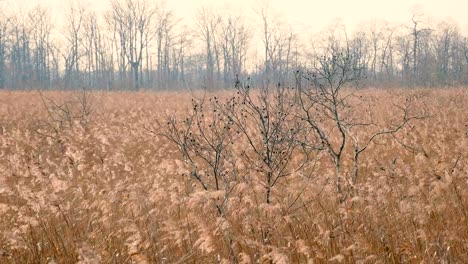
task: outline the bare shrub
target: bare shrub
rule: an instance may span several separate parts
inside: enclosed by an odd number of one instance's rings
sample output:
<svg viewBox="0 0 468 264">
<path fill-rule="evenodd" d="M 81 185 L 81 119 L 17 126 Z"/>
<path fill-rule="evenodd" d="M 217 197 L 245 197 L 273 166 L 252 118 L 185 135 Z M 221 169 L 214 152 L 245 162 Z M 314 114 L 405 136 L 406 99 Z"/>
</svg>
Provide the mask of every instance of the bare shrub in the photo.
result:
<svg viewBox="0 0 468 264">
<path fill-rule="evenodd" d="M 87 126 L 91 120 L 91 116 L 94 114 L 95 106 L 93 100 L 95 100 L 86 89 L 82 89 L 81 91 L 75 92 L 64 98 L 51 98 L 47 97 L 40 91 L 38 91 L 43 105 L 47 112 L 47 120 L 43 126 L 44 129 L 57 135 L 62 131 L 73 127 L 77 124 L 83 127 Z"/>
<path fill-rule="evenodd" d="M 208 99 L 204 98 L 200 99 L 192 99 L 192 106 L 188 115 L 180 120 L 173 116 L 168 116 L 166 124 L 162 126 L 161 135 L 167 138 L 175 144 L 182 155 L 183 161 L 188 167 L 188 172 L 183 175 L 191 178 L 198 183 L 202 189 L 212 196 L 212 201 L 219 217 L 225 218 L 228 205 L 229 197 L 237 183 L 238 172 L 236 166 L 232 153 L 232 145 L 239 138 L 234 131 L 234 120 L 228 116 L 223 114 L 217 97 L 213 97 Z M 235 262 L 237 257 L 234 251 L 232 237 L 228 233 L 225 234 L 231 254 L 231 259 Z"/>
<path fill-rule="evenodd" d="M 421 120 L 430 117 L 425 108 L 415 108 L 417 97 L 413 95 L 408 96 L 401 105 L 394 104 L 395 110 L 400 112 L 397 117 L 393 119 L 391 123 L 382 125 L 374 118 L 375 114 L 371 108 L 373 99 L 361 94 L 356 83 L 365 78 L 362 68 L 355 64 L 355 59 L 348 47 L 342 48 L 332 46 L 324 56 L 318 59 L 318 65 L 304 73 L 298 72 L 306 81 L 306 85 L 299 87 L 296 98 L 297 110 L 297 117 L 304 121 L 310 128 L 309 132 L 319 139 L 321 146 L 328 154 L 335 167 L 336 187 L 342 202 L 350 192 L 345 190 L 345 186 L 353 185 L 358 181 L 359 163 L 360 155 L 378 138 L 386 135 L 392 136 L 403 145 L 396 137 L 397 133 L 415 120 Z M 343 171 L 343 163 L 347 156 L 346 149 L 349 144 L 353 147 L 353 154 L 348 155 L 352 158 L 353 170 L 349 174 Z M 367 131 L 367 135 L 362 136 L 362 131 Z"/>
</svg>

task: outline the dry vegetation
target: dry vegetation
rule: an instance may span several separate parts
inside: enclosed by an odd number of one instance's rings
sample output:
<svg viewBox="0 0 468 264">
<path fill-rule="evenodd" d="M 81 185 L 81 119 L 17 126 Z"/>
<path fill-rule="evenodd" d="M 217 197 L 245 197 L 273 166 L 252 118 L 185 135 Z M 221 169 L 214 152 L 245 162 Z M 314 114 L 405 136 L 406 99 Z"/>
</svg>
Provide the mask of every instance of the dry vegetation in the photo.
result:
<svg viewBox="0 0 468 264">
<path fill-rule="evenodd" d="M 90 93 L 85 104 L 69 92 L 45 92 L 42 97 L 36 92 L 0 92 L 0 263 L 258 263 L 464 263 L 468 258 L 468 94 L 466 89 L 408 91 L 393 89 L 384 91 L 369 89 L 358 93 L 373 102 L 367 105 L 381 125 L 398 115 L 394 106 L 409 97 L 415 99 L 413 107 L 427 110 L 431 118 L 414 120 L 396 133 L 377 138 L 360 157 L 358 179 L 343 183 L 347 190 L 345 197 L 337 191 L 335 167 L 327 151 L 311 150 L 305 164 L 299 147 L 292 150 L 286 170 L 271 190 L 270 200 L 265 199 L 267 175 L 274 170 L 253 169 L 255 156 L 242 133 L 236 137 L 229 137 L 218 172 L 223 184 L 215 186 L 208 164 L 196 157 L 191 164 L 178 147 L 165 136 L 167 116 L 174 115 L 174 126 L 193 111 L 190 93 Z M 350 140 L 344 150 L 341 175 L 353 175 L 353 144 Z M 354 138 L 363 139 L 374 133 L 366 127 L 354 133 Z M 195 171 L 208 183 L 204 189 L 194 177 Z M 222 105 L 225 94 L 218 94 Z M 253 123 L 242 123 L 254 130 Z"/>
</svg>

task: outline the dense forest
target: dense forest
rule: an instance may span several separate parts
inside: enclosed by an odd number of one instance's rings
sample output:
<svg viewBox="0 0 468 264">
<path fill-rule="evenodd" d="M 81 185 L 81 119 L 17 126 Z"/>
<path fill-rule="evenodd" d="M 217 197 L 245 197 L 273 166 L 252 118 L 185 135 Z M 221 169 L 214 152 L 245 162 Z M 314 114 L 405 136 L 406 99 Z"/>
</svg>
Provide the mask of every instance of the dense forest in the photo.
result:
<svg viewBox="0 0 468 264">
<path fill-rule="evenodd" d="M 169 10 L 163 3 L 146 0 L 110 0 L 109 9 L 102 14 L 89 10 L 84 2 L 71 1 L 64 13 L 63 25 L 54 26 L 50 8 L 40 5 L 14 12 L 5 5 L 0 5 L 0 89 L 66 89 L 87 88 L 111 90 L 122 89 L 161 89 L 233 87 L 236 79 L 249 77 L 257 85 L 274 84 L 294 85 L 298 78 L 298 73 L 318 67 L 324 54 L 337 54 L 345 52 L 352 65 L 365 76 L 363 85 L 374 86 L 440 86 L 462 86 L 468 84 L 468 38 L 454 21 L 429 22 L 429 18 L 419 11 L 408 12 L 408 21 L 403 24 L 380 21 L 365 22 L 353 32 L 347 32 L 342 24 L 334 23 L 319 33 L 312 35 L 297 32 L 295 28 L 282 19 L 277 17 L 269 6 L 258 6 L 253 16 L 246 14 L 200 7 L 196 12 L 192 24 L 179 17 L 176 10 Z"/>
</svg>

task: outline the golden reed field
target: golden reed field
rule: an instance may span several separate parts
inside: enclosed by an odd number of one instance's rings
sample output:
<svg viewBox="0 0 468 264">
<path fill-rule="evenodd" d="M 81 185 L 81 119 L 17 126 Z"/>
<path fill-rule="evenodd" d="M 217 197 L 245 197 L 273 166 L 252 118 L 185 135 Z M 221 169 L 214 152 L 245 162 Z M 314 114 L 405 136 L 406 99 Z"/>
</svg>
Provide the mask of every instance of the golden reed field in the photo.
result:
<svg viewBox="0 0 468 264">
<path fill-rule="evenodd" d="M 468 90 L 462 88 L 410 90 L 398 89 L 379 90 L 369 89 L 358 91 L 359 103 L 353 105 L 355 111 L 341 111 L 353 125 L 345 125 L 347 138 L 338 166 L 327 143 L 334 147 L 342 141 L 329 116 L 316 107 L 310 110 L 316 121 L 324 124 L 326 143 L 318 137 L 305 118 L 296 116 L 292 104 L 285 112 L 272 102 L 269 114 L 255 119 L 242 99 L 234 99 L 239 104 L 220 109 L 235 91 L 207 94 L 203 110 L 189 92 L 89 92 L 0 92 L 0 263 L 468 263 Z M 387 131 L 399 120 L 408 121 L 397 131 L 376 136 L 354 163 L 354 149 L 379 131 Z M 418 118 L 400 118 L 404 104 L 409 101 Z M 360 116 L 372 117 L 373 125 L 353 119 Z M 266 128 L 255 120 L 272 120 Z"/>
</svg>

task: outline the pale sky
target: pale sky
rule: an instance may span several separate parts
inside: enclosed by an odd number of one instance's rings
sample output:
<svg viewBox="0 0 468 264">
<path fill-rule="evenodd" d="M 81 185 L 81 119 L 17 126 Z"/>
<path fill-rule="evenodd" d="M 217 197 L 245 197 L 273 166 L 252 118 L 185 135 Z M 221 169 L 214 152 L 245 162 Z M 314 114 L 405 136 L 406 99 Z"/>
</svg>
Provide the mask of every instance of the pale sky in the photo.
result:
<svg viewBox="0 0 468 264">
<path fill-rule="evenodd" d="M 355 29 L 360 22 L 378 19 L 383 19 L 389 22 L 401 23 L 410 22 L 412 8 L 419 6 L 429 22 L 448 19 L 458 22 L 461 31 L 468 32 L 468 0 L 343 0 L 271 0 L 271 7 L 291 25 L 317 33 L 339 17 L 349 30 Z M 258 4 L 262 0 L 166 0 L 168 7 L 174 10 L 176 15 L 189 25 L 192 20 L 198 7 L 206 6 L 215 9 L 229 9 L 240 12 L 247 17 L 256 16 L 254 11 Z M 17 4 L 22 3 L 23 7 L 33 6 L 38 3 L 51 8 L 55 14 L 57 21 L 66 8 L 68 0 L 0 0 L 0 5 Z M 105 10 L 109 0 L 82 0 L 98 11 Z"/>
</svg>

